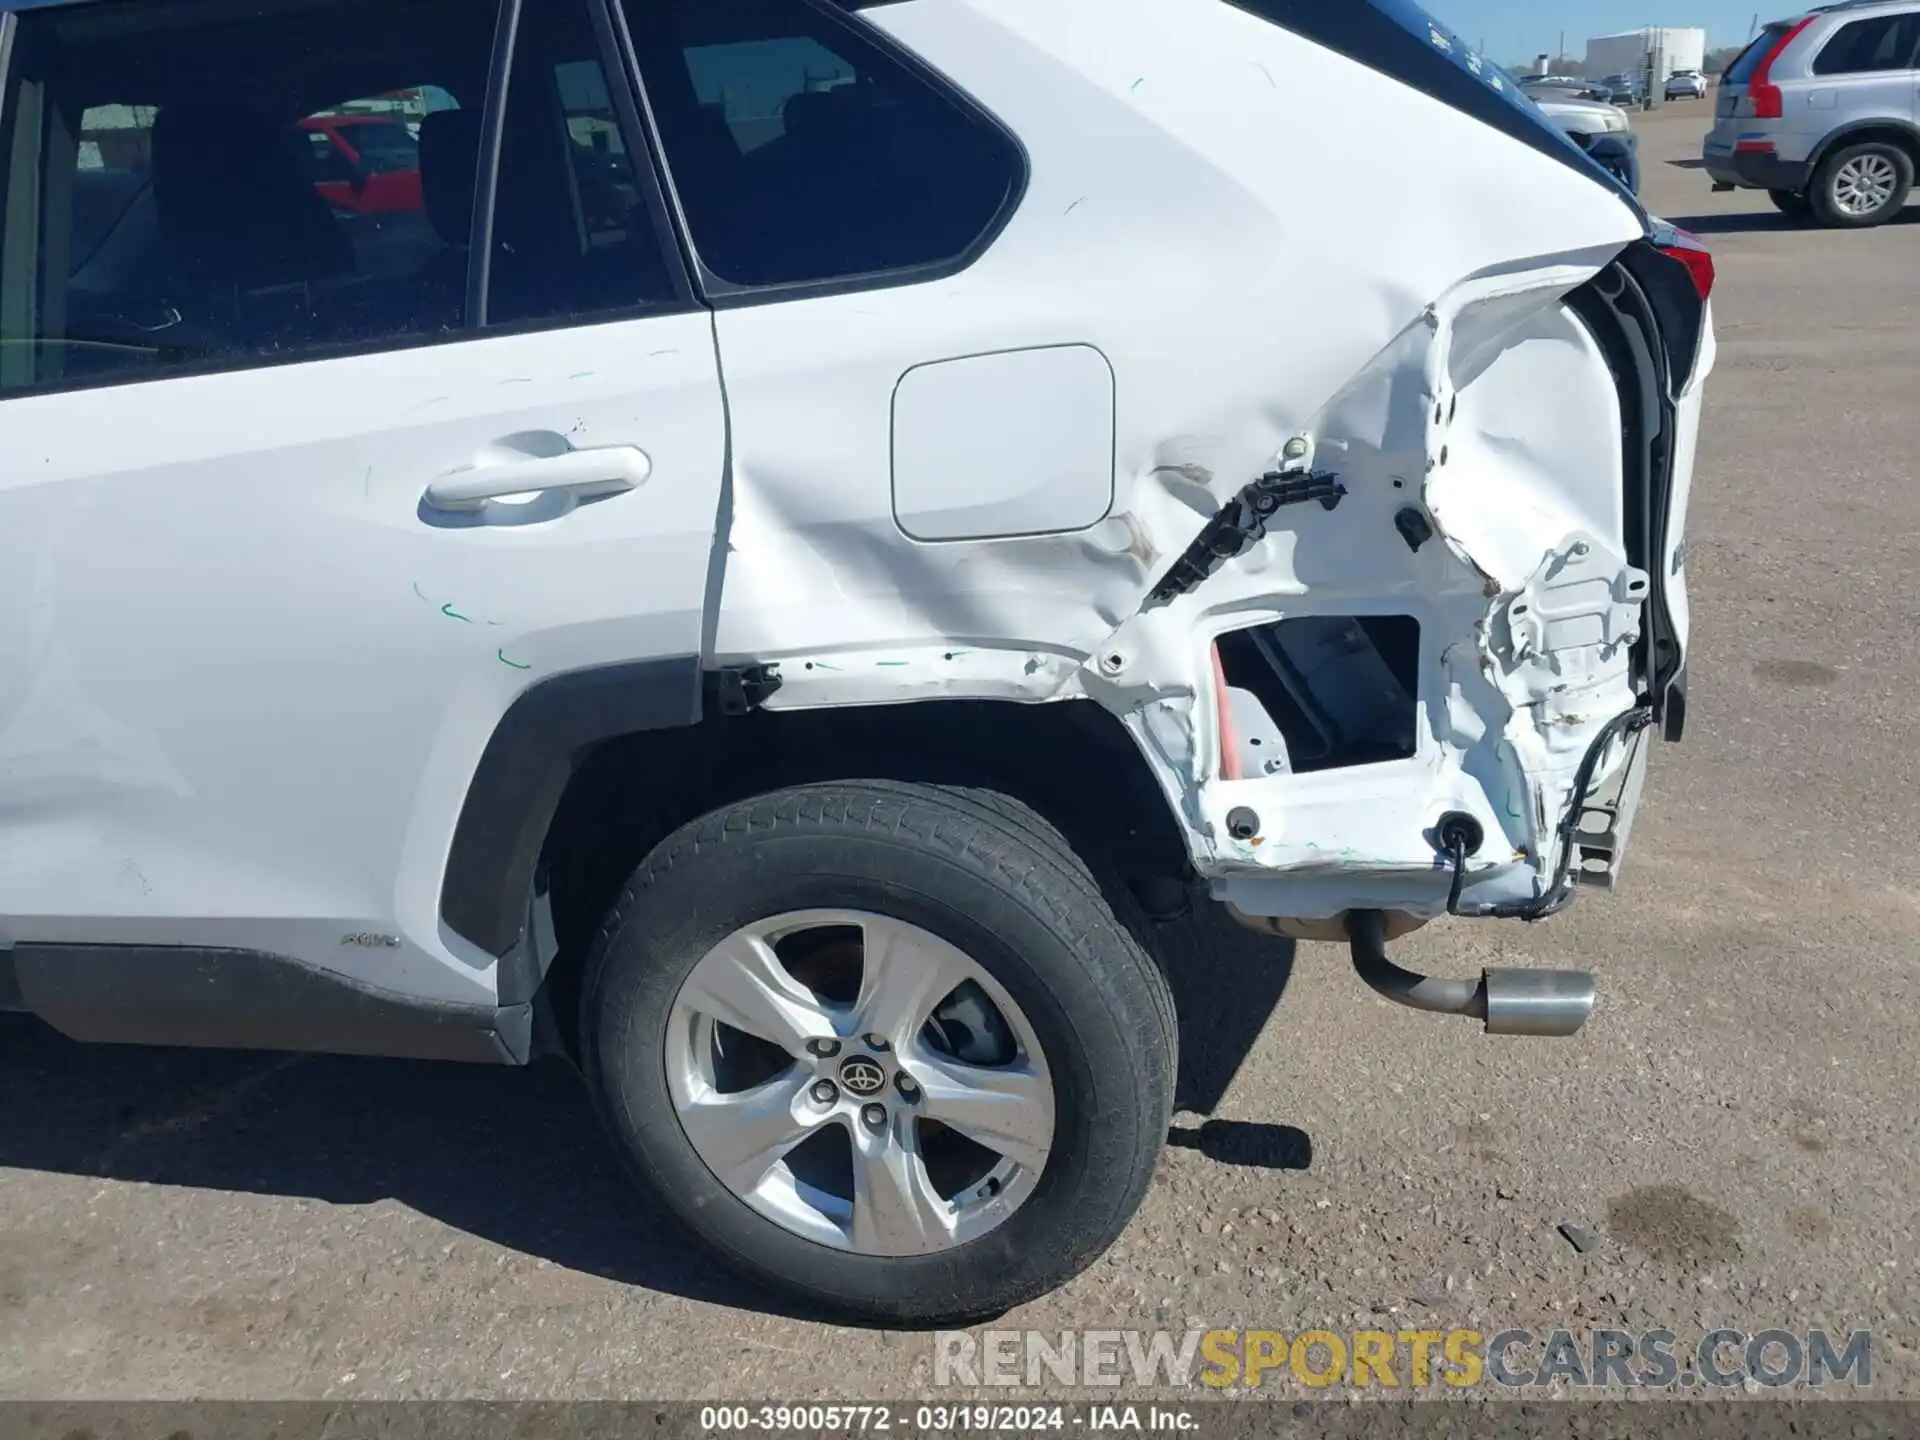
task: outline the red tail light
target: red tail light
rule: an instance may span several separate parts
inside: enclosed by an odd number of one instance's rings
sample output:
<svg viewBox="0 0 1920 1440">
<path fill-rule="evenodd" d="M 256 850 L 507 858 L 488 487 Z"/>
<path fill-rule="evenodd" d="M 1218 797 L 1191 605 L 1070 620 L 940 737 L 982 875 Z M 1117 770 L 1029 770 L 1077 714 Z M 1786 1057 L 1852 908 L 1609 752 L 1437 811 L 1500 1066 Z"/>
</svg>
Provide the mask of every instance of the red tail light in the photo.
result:
<svg viewBox="0 0 1920 1440">
<path fill-rule="evenodd" d="M 1782 34 L 1769 50 L 1753 73 L 1749 85 L 1749 96 L 1753 106 L 1754 119 L 1781 119 L 1784 115 L 1784 97 L 1779 87 L 1771 82 L 1771 71 L 1775 62 L 1801 33 L 1814 23 L 1820 16 L 1814 15 L 1803 19 Z"/>
<path fill-rule="evenodd" d="M 1662 253 L 1684 265 L 1689 271 L 1700 299 L 1704 302 L 1710 299 L 1717 279 L 1716 267 L 1712 254 L 1694 237 L 1684 232 L 1677 232 L 1679 238 L 1676 243 L 1661 246 Z"/>
</svg>

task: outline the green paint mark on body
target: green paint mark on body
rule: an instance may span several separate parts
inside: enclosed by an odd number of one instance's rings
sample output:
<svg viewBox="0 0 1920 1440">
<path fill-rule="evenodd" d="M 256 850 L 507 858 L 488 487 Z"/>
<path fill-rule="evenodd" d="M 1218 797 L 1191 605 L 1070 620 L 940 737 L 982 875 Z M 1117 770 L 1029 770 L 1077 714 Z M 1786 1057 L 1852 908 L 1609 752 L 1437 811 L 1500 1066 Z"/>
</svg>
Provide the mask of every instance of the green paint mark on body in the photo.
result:
<svg viewBox="0 0 1920 1440">
<path fill-rule="evenodd" d="M 533 666 L 515 661 L 506 657 L 503 650 L 496 650 L 496 657 L 501 663 L 518 670 L 530 670 Z"/>
</svg>

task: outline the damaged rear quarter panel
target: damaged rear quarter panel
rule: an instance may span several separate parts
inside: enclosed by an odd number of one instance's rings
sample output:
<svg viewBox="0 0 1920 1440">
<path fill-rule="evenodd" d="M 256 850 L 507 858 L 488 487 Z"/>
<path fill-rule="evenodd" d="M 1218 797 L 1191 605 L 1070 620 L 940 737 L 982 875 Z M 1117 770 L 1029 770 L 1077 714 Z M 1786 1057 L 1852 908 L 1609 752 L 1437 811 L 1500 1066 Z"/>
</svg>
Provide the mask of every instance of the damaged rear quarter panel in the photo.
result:
<svg viewBox="0 0 1920 1440">
<path fill-rule="evenodd" d="M 1446 809 L 1474 814 L 1491 837 L 1471 877 L 1479 899 L 1528 898 L 1552 863 L 1547 847 L 1574 768 L 1600 726 L 1633 704 L 1623 650 L 1633 619 L 1620 535 L 1618 418 L 1610 378 L 1559 301 L 1642 232 L 1634 213 L 1604 186 L 1405 87 L 1213 0 L 1111 8 L 1084 1 L 957 0 L 882 8 L 869 15 L 1005 120 L 1028 150 L 1032 171 L 1023 204 L 988 252 L 960 275 L 920 284 L 723 310 L 715 317 L 733 433 L 715 660 L 780 665 L 772 709 L 989 697 L 1034 702 L 1089 697 L 1122 715 L 1185 828 L 1195 862 L 1221 895 L 1256 913 L 1325 917 L 1360 903 L 1431 913 L 1445 900 L 1430 828 Z M 1078 533 L 928 544 L 907 539 L 894 519 L 890 399 L 900 375 L 927 361 L 1056 344 L 1096 347 L 1116 375 L 1115 502 L 1109 517 Z M 1304 614 L 1413 616 L 1420 624 L 1419 745 L 1413 759 L 1317 774 L 1224 781 L 1210 671 L 1214 635 Z M 1336 511 L 1294 506 L 1274 517 L 1267 538 L 1187 595 L 1153 606 L 1148 595 L 1214 514 L 1298 437 L 1349 492 Z M 1410 504 L 1431 517 L 1436 539 L 1412 550 L 1394 520 Z M 1238 806 L 1259 812 L 1261 833 L 1235 841 L 1225 819 Z M 1513 610 L 1530 594 L 1552 613 L 1544 630 Z M 1362 156 L 1371 182 L 1350 184 Z"/>
</svg>

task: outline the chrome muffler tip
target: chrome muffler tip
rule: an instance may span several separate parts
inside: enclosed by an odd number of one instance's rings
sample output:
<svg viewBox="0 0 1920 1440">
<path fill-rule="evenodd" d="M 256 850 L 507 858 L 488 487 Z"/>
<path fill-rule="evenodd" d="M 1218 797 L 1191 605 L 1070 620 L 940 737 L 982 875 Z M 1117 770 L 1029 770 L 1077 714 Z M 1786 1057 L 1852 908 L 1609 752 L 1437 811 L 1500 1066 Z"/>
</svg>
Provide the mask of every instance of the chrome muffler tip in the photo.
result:
<svg viewBox="0 0 1920 1440">
<path fill-rule="evenodd" d="M 1595 978 L 1587 972 L 1543 969 L 1487 969 L 1483 973 L 1485 1031 L 1489 1034 L 1552 1037 L 1567 1037 L 1578 1033 L 1594 1013 L 1597 996 Z"/>
<path fill-rule="evenodd" d="M 1385 953 L 1388 917 L 1377 911 L 1353 911 L 1345 917 L 1353 965 L 1360 979 L 1377 993 L 1396 1004 L 1429 1013 L 1457 1015 L 1482 1020 L 1487 1034 L 1564 1037 L 1577 1033 L 1592 1016 L 1596 1002 L 1595 978 L 1586 972 L 1542 969 L 1484 969 L 1478 982 L 1430 977 L 1398 967 Z"/>
</svg>

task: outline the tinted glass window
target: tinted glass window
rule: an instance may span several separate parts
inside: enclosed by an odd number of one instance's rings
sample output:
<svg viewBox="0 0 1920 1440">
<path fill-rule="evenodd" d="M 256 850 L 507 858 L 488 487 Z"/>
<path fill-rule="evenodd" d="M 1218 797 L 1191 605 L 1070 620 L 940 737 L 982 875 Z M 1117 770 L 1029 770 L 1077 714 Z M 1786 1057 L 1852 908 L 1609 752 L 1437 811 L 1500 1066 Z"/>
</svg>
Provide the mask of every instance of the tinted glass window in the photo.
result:
<svg viewBox="0 0 1920 1440">
<path fill-rule="evenodd" d="M 73 266 L 83 266 L 147 187 L 153 112 L 146 107 L 102 106 L 85 109 L 79 121 L 70 245 Z"/>
<path fill-rule="evenodd" d="M 1746 85 L 1775 46 L 1788 32 L 1791 27 L 1783 24 L 1769 25 L 1725 71 L 1725 84 Z"/>
<path fill-rule="evenodd" d="M 1920 12 L 1855 21 L 1842 27 L 1816 56 L 1812 68 L 1815 75 L 1840 75 L 1912 69 L 1916 46 L 1920 41 Z"/>
<path fill-rule="evenodd" d="M 364 169 L 370 173 L 395 173 L 418 172 L 418 140 L 409 124 L 387 121 L 344 124 L 338 128 L 348 144 L 358 155 Z"/>
<path fill-rule="evenodd" d="M 305 131 L 308 142 L 310 172 L 317 184 L 348 184 L 355 178 L 355 169 L 346 152 L 336 144 L 330 131 L 319 128 L 312 128 Z"/>
<path fill-rule="evenodd" d="M 392 163 L 434 113 L 479 114 L 494 26 L 490 9 L 457 0 L 267 0 L 240 7 L 222 0 L 147 0 L 22 13 L 7 100 L 4 251 L 0 253 L 0 387 L 11 391 L 157 373 L 169 367 L 259 363 L 334 346 L 439 338 L 462 325 L 467 218 L 450 214 L 443 229 L 425 205 L 421 155 Z M 379 125 L 338 123 L 339 131 L 386 131 L 385 163 L 357 166 L 319 118 L 377 106 Z M 475 151 L 440 159 L 470 191 Z"/>
<path fill-rule="evenodd" d="M 0 177 L 0 392 L 26 390 L 295 359 L 351 346 L 431 343 L 467 329 L 471 241 L 495 8 L 460 0 L 133 0 L 22 13 L 5 117 L 7 167 Z M 546 321 L 674 299 L 656 227 L 649 222 L 582 0 L 545 0 L 525 7 L 508 91 L 490 256 L 490 322 Z"/>
<path fill-rule="evenodd" d="M 524 7 L 509 84 L 495 206 L 487 316 L 489 323 L 504 324 L 674 303 L 678 296 L 658 230 L 653 224 L 619 123 L 595 36 L 582 5 L 543 3 Z"/>
<path fill-rule="evenodd" d="M 1019 151 L 998 126 L 879 45 L 861 25 L 799 0 L 629 0 L 628 13 L 673 176 L 700 258 L 716 277 L 741 287 L 820 282 L 939 264 L 964 255 L 992 228 L 1023 179 Z"/>
</svg>

